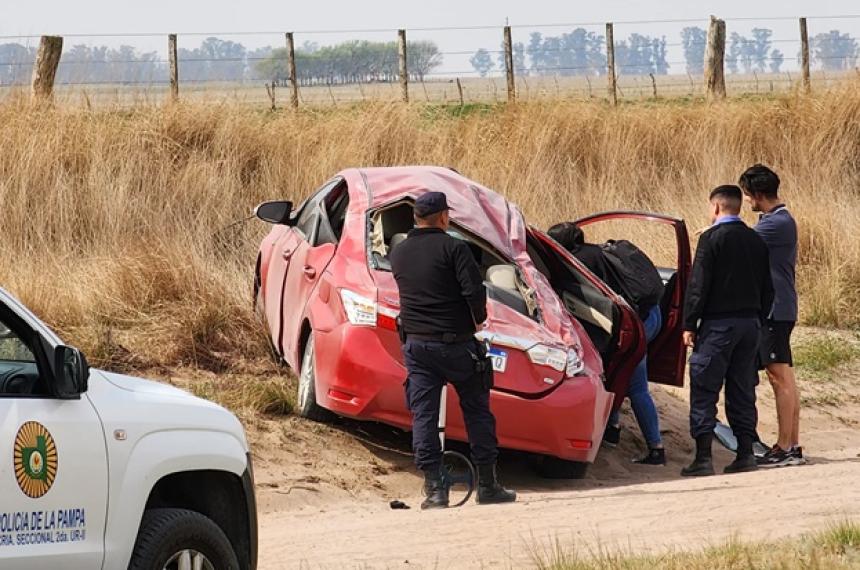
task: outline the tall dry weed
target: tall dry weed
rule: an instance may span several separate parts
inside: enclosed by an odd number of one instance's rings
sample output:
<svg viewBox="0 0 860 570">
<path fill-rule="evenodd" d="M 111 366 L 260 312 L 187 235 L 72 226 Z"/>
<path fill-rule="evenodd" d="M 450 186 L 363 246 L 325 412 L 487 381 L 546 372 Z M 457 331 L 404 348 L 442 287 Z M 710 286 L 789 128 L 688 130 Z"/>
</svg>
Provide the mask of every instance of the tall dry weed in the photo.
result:
<svg viewBox="0 0 860 570">
<path fill-rule="evenodd" d="M 251 312 L 251 277 L 257 244 L 267 228 L 255 221 L 236 224 L 260 201 L 273 198 L 301 198 L 338 170 L 355 165 L 445 164 L 501 192 L 520 205 L 531 222 L 541 227 L 605 208 L 657 210 L 686 218 L 693 229 L 703 224 L 703 199 L 714 185 L 735 182 L 740 172 L 755 161 L 772 165 L 781 175 L 785 198 L 800 223 L 800 280 L 802 315 L 807 323 L 843 326 L 860 324 L 860 196 L 860 90 L 856 86 L 809 97 L 790 96 L 765 100 L 734 100 L 716 106 L 685 102 L 640 103 L 614 108 L 583 102 L 552 102 L 502 106 L 458 116 L 437 108 L 391 105 L 268 113 L 227 105 L 181 105 L 95 112 L 67 107 L 35 110 L 17 100 L 0 105 L 0 260 L 0 283 L 103 362 L 136 365 L 195 365 L 222 370 L 238 360 L 266 355 L 266 344 Z"/>
</svg>

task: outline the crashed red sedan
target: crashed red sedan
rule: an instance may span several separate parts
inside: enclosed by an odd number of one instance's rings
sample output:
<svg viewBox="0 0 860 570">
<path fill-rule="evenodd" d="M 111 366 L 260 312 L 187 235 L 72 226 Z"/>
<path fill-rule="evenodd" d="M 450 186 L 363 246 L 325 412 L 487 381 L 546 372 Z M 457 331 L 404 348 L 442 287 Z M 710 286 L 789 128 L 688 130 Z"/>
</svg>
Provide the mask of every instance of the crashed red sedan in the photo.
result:
<svg viewBox="0 0 860 570">
<path fill-rule="evenodd" d="M 626 303 L 545 233 L 528 226 L 519 209 L 500 195 L 446 167 L 348 168 L 324 184 L 294 210 L 291 202 L 266 202 L 257 208 L 258 217 L 275 225 L 261 244 L 255 272 L 255 302 L 266 323 L 274 349 L 299 375 L 297 405 L 300 415 L 321 420 L 329 412 L 353 418 L 379 421 L 408 430 L 412 424 L 402 387 L 406 376 L 396 324 L 400 301 L 387 257 L 413 226 L 413 200 L 427 188 L 444 192 L 451 207 L 451 234 L 468 243 L 480 266 L 488 292 L 488 317 L 477 337 L 490 339 L 496 379 L 491 398 L 501 447 L 543 455 L 543 471 L 556 476 L 576 476 L 596 457 L 610 409 L 621 402 L 632 371 L 646 350 L 641 322 Z M 663 301 L 664 328 L 650 346 L 650 379 L 681 386 L 685 354 L 681 341 L 681 307 L 690 261 L 688 236 L 682 220 L 651 214 L 616 212 L 596 215 L 579 221 L 583 225 L 624 217 L 673 226 L 678 244 L 677 267 L 663 270 L 667 286 Z M 447 437 L 467 441 L 456 393 L 449 394 Z"/>
</svg>

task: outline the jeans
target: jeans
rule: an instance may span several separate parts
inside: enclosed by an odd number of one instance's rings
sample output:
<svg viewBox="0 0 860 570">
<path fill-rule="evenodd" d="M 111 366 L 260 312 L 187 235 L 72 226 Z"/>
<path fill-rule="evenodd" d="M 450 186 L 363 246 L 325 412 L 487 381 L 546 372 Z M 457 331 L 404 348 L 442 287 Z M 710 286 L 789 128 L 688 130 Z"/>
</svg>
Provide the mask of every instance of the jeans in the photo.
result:
<svg viewBox="0 0 860 570">
<path fill-rule="evenodd" d="M 635 369 L 632 376 L 628 387 L 627 396 L 630 400 L 632 409 L 641 431 L 649 448 L 659 447 L 662 443 L 659 426 L 658 414 L 653 400 L 649 392 L 646 354 Z M 662 314 L 659 306 L 654 306 L 643 323 L 647 342 L 652 342 L 662 328 Z M 620 413 L 617 409 L 610 415 L 609 424 L 617 427 L 620 423 Z"/>
</svg>

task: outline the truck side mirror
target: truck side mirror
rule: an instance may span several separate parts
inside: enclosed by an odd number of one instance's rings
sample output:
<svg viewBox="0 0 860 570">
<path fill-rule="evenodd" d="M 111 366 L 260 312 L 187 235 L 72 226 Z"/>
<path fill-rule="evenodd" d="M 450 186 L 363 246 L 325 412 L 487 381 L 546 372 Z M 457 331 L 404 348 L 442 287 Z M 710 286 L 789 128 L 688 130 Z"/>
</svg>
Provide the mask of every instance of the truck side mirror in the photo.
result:
<svg viewBox="0 0 860 570">
<path fill-rule="evenodd" d="M 292 225 L 290 216 L 293 208 L 293 203 L 290 201 L 270 201 L 259 204 L 255 209 L 254 214 L 261 220 L 272 224 L 287 225 Z"/>
<path fill-rule="evenodd" d="M 54 390 L 55 396 L 61 399 L 76 399 L 88 390 L 89 366 L 83 354 L 78 350 L 72 347 L 60 345 L 55 348 L 54 359 Z"/>
</svg>

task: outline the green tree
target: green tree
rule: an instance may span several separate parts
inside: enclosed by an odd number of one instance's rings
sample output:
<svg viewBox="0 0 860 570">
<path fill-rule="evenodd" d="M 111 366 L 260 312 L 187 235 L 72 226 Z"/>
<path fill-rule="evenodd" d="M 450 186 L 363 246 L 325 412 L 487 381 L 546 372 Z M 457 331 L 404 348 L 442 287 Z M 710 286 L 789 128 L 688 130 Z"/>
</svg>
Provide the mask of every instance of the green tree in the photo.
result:
<svg viewBox="0 0 860 570">
<path fill-rule="evenodd" d="M 470 58 L 470 62 L 473 68 L 478 72 L 481 77 L 485 77 L 495 66 L 492 58 L 487 50 L 482 48 L 475 52 L 475 54 Z"/>
<path fill-rule="evenodd" d="M 704 73 L 704 62 L 707 40 L 707 31 L 698 27 L 685 27 L 681 32 L 682 43 L 686 65 L 686 71 L 691 74 L 695 74 L 699 75 Z"/>
</svg>

